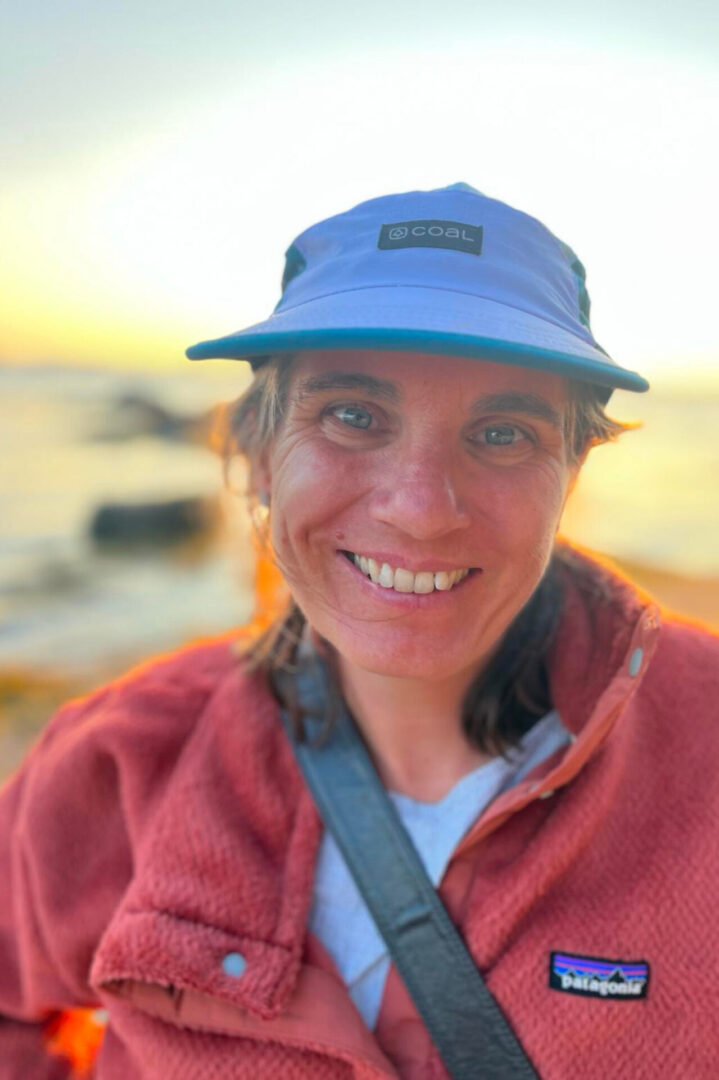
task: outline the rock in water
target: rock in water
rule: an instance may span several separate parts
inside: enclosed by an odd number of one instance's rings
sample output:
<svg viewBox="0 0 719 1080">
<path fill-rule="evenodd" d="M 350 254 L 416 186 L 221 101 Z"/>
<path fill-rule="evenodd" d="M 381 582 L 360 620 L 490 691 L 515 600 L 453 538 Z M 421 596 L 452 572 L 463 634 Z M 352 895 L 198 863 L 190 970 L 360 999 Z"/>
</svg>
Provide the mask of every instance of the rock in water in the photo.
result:
<svg viewBox="0 0 719 1080">
<path fill-rule="evenodd" d="M 96 545 L 103 547 L 163 547 L 190 541 L 213 531 L 217 521 L 218 508 L 215 500 L 197 497 L 192 497 L 162 502 L 103 504 L 95 511 L 89 527 L 90 537 Z"/>
<path fill-rule="evenodd" d="M 110 403 L 102 424 L 91 436 L 94 441 L 109 442 L 120 442 L 142 437 L 154 437 L 166 440 L 207 445 L 215 414 L 215 409 L 194 416 L 179 415 L 143 394 L 134 392 L 125 394 Z"/>
</svg>

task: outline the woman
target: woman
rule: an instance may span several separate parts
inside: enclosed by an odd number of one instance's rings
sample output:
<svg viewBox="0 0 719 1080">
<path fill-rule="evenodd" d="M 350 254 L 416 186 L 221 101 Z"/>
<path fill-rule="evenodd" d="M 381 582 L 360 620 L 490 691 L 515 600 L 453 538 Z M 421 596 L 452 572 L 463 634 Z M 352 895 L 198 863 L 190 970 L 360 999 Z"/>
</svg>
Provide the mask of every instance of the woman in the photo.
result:
<svg viewBox="0 0 719 1080">
<path fill-rule="evenodd" d="M 299 678 L 309 662 L 324 671 L 321 735 L 327 746 L 346 711 L 431 880 L 530 1069 L 540 1077 L 715 1076 L 719 1045 L 712 1020 L 719 933 L 709 915 L 716 870 L 719 647 L 709 633 L 668 616 L 613 569 L 555 539 L 562 510 L 589 449 L 624 430 L 603 413 L 613 388 L 645 391 L 647 381 L 615 364 L 592 338 L 583 268 L 574 254 L 535 219 L 458 184 L 372 200 L 309 228 L 288 248 L 281 301 L 267 322 L 188 350 L 190 357 L 250 358 L 256 378 L 229 416 L 226 450 L 246 455 L 251 496 L 290 594 L 288 606 L 264 634 L 229 635 L 156 660 L 61 710 L 2 794 L 0 1053 L 8 1077 L 65 1076 L 60 1059 L 45 1056 L 43 1025 L 61 1008 L 102 1004 L 108 1019 L 93 1076 L 110 1077 L 445 1077 L 453 1074 L 398 971 L 300 768 L 301 746 L 314 747 Z M 476 1076 L 491 1075 L 481 1051 L 474 1060 Z"/>
</svg>

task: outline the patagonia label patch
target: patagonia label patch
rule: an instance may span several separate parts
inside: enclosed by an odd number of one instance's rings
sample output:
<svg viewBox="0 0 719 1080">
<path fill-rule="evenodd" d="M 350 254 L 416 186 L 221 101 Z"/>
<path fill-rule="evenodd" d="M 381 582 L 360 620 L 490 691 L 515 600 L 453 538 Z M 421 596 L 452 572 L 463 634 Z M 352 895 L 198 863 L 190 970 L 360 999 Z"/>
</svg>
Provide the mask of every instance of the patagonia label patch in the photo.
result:
<svg viewBox="0 0 719 1080">
<path fill-rule="evenodd" d="M 584 996 L 628 1000 L 646 998 L 649 978 L 649 964 L 644 961 L 629 961 L 592 957 L 553 951 L 550 955 L 549 978 L 549 987 L 555 990 Z"/>
<path fill-rule="evenodd" d="M 381 226 L 378 242 L 378 249 L 389 250 L 411 247 L 429 247 L 450 249 L 481 255 L 483 227 L 459 222 L 431 219 L 385 224 Z"/>
</svg>

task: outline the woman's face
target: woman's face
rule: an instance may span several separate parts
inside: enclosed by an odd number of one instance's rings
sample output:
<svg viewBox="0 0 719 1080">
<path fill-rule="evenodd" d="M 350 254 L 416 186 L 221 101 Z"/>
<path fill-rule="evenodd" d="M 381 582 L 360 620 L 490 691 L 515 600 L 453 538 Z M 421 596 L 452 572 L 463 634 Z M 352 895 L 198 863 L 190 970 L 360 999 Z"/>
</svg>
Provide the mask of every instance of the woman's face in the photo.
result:
<svg viewBox="0 0 719 1080">
<path fill-rule="evenodd" d="M 276 560 L 308 622 L 351 663 L 379 674 L 434 679 L 477 670 L 536 587 L 548 562 L 564 502 L 576 471 L 568 466 L 562 423 L 569 398 L 568 381 L 552 373 L 461 358 L 375 350 L 338 350 L 301 353 L 292 372 L 285 418 L 269 455 L 265 480 L 270 492 L 272 542 Z M 377 583 L 351 560 L 348 552 L 387 567 Z M 446 572 L 469 570 L 456 581 Z"/>
</svg>

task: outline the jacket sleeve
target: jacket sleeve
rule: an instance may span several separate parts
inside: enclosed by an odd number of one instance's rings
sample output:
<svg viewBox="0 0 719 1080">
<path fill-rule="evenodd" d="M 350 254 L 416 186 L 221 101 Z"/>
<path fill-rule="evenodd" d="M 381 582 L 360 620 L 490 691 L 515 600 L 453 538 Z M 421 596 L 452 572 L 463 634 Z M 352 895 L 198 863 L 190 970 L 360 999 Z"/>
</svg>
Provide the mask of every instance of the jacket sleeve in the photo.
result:
<svg viewBox="0 0 719 1080">
<path fill-rule="evenodd" d="M 71 1075 L 69 1060 L 47 1052 L 45 1026 L 61 1010 L 98 1005 L 86 981 L 96 944 L 131 874 L 131 854 L 123 812 L 116 757 L 103 738 L 98 716 L 106 691 L 102 690 L 80 701 L 68 703 L 53 717 L 23 763 L 0 790 L 0 1080 L 58 1080 Z"/>
</svg>

